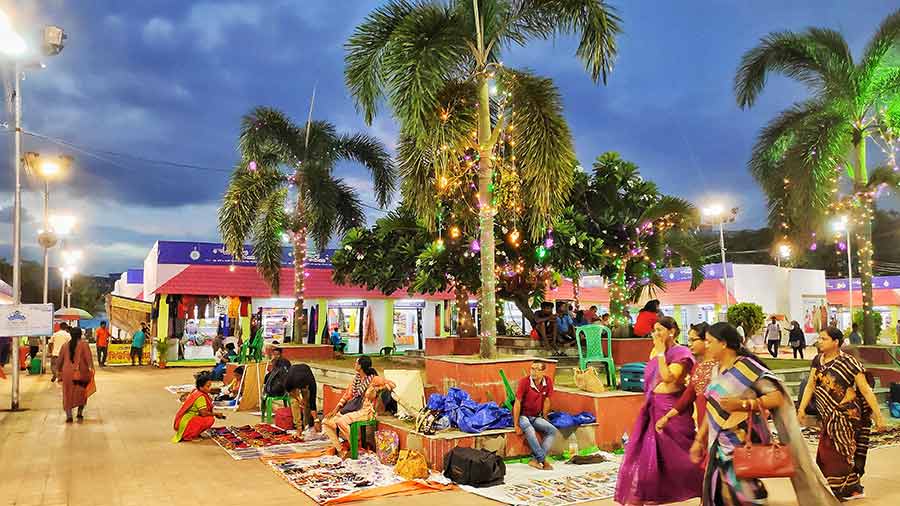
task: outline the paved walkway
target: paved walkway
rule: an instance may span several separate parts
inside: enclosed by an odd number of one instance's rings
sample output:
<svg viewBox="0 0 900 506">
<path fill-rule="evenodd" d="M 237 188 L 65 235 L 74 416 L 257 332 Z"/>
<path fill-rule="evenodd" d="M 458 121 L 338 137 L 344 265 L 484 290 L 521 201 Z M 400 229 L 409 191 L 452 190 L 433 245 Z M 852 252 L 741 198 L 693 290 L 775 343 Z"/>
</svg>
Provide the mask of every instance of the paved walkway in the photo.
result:
<svg viewBox="0 0 900 506">
<path fill-rule="evenodd" d="M 23 377 L 21 406 L 27 410 L 18 413 L 0 412 L 0 505 L 142 506 L 164 504 L 168 506 L 208 504 L 219 506 L 246 506 L 250 504 L 315 504 L 285 483 L 259 461 L 234 461 L 213 442 L 205 441 L 174 445 L 170 443 L 172 417 L 177 407 L 177 400 L 163 389 L 165 385 L 190 383 L 192 369 L 109 368 L 98 371 L 98 393 L 90 399 L 84 424 L 65 425 L 61 407 L 61 391 L 46 377 Z M 869 498 L 857 504 L 900 504 L 900 486 L 894 461 L 900 460 L 900 447 L 873 451 L 865 481 Z M 412 505 L 419 504 L 480 506 L 498 504 L 460 491 L 419 496 L 368 501 L 367 505 Z M 786 480 L 775 480 L 770 485 L 773 505 L 788 505 L 796 503 Z M 10 380 L 0 380 L 0 407 L 9 408 Z M 239 424 L 252 423 L 254 418 L 242 413 L 229 416 L 229 422 Z M 593 504 L 612 505 L 611 500 Z"/>
</svg>

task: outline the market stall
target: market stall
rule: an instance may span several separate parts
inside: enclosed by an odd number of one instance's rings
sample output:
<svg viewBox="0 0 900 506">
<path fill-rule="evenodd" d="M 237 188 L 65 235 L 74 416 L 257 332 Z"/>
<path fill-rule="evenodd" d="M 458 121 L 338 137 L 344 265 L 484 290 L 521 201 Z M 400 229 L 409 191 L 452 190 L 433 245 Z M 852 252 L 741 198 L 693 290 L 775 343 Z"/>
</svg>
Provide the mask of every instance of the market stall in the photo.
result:
<svg viewBox="0 0 900 506">
<path fill-rule="evenodd" d="M 363 337 L 364 314 L 367 304 L 365 300 L 337 300 L 328 302 L 327 309 L 327 328 L 329 333 L 336 328 L 340 334 L 343 342 L 347 343 L 347 352 L 360 353 L 364 352 Z"/>
<path fill-rule="evenodd" d="M 423 326 L 423 314 L 426 304 L 424 300 L 400 300 L 395 303 L 393 315 L 393 340 L 395 349 L 398 351 L 424 349 Z"/>
<path fill-rule="evenodd" d="M 144 301 L 118 295 L 110 294 L 107 298 L 107 312 L 112 327 L 117 329 L 108 346 L 108 355 L 106 363 L 110 365 L 131 365 L 131 335 L 140 329 L 141 324 L 151 321 L 152 304 Z M 151 363 L 151 340 L 147 339 L 142 350 L 142 356 L 144 363 Z"/>
</svg>

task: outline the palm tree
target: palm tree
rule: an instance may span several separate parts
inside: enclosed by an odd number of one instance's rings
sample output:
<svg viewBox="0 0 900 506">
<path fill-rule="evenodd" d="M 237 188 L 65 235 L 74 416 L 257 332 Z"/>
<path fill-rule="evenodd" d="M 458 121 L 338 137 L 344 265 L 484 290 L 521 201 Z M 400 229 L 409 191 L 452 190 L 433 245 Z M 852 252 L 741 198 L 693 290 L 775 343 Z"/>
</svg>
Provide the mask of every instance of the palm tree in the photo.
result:
<svg viewBox="0 0 900 506">
<path fill-rule="evenodd" d="M 680 198 L 662 194 L 655 183 L 641 178 L 637 165 L 622 159 L 617 152 L 608 152 L 596 158 L 591 176 L 582 175 L 573 195 L 574 208 L 587 217 L 589 235 L 603 240 L 608 262 L 597 272 L 607 280 L 610 291 L 610 313 L 617 326 L 627 324 L 628 320 L 624 315 L 628 302 L 635 302 L 643 295 L 665 288 L 665 281 L 658 270 L 664 267 L 689 266 L 692 272 L 692 291 L 704 280 L 702 247 L 692 230 L 697 226 L 698 211 L 692 204 Z"/>
<path fill-rule="evenodd" d="M 900 41 L 900 10 L 885 19 L 866 47 L 860 60 L 855 62 L 846 41 L 840 33 L 830 29 L 810 28 L 802 32 L 775 32 L 763 38 L 758 46 L 744 54 L 733 85 L 739 106 L 747 109 L 754 105 L 770 73 L 778 73 L 799 81 L 811 91 L 811 97 L 784 110 L 760 131 L 748 167 L 768 196 L 770 223 L 784 234 L 804 235 L 815 230 L 829 212 L 839 212 L 851 218 L 859 253 L 859 268 L 863 294 L 864 334 L 867 343 L 873 343 L 875 338 L 871 317 L 873 303 L 871 227 L 874 205 L 870 182 L 874 179 L 887 182 L 891 176 L 884 170 L 870 172 L 865 151 L 870 143 L 892 142 L 900 121 L 900 69 L 893 54 Z M 846 174 L 851 190 L 845 199 L 836 199 L 842 172 Z"/>
<path fill-rule="evenodd" d="M 334 126 L 324 121 L 310 121 L 305 128 L 298 127 L 280 111 L 265 107 L 258 107 L 242 118 L 239 142 L 241 161 L 235 169 L 219 212 L 219 227 L 226 249 L 239 261 L 245 254 L 244 246 L 248 238 L 252 243 L 258 271 L 269 283 L 274 293 L 279 292 L 283 240 L 290 240 L 293 246 L 295 310 L 294 336 L 306 334 L 303 304 L 305 265 L 308 238 L 312 237 L 315 247 L 321 251 L 333 236 L 364 224 L 365 218 L 361 202 L 355 190 L 332 173 L 338 161 L 355 161 L 368 169 L 372 176 L 375 196 L 381 206 L 385 206 L 395 189 L 395 168 L 385 148 L 378 140 L 363 134 L 338 134 Z"/>
<path fill-rule="evenodd" d="M 504 171 L 516 174 L 510 180 L 521 186 L 521 197 L 531 205 L 522 227 L 535 239 L 543 235 L 555 214 L 564 207 L 571 185 L 572 169 L 576 164 L 570 132 L 562 114 L 559 92 L 552 81 L 527 71 L 508 68 L 501 63 L 501 51 L 514 45 L 523 46 L 533 39 L 548 39 L 564 33 L 580 36 L 576 57 L 581 60 L 595 82 L 607 79 L 617 52 L 616 39 L 621 23 L 614 10 L 602 0 L 393 0 L 374 10 L 356 30 L 347 43 L 345 81 L 367 122 L 373 122 L 379 101 L 384 97 L 400 124 L 399 159 L 403 196 L 432 230 L 439 221 L 434 196 L 457 186 L 474 186 L 473 214 L 478 214 L 481 270 L 482 357 L 495 355 L 496 301 L 494 215 L 503 210 L 494 202 L 495 186 L 500 184 Z M 515 154 L 504 157 L 504 165 L 491 160 L 507 149 Z"/>
</svg>

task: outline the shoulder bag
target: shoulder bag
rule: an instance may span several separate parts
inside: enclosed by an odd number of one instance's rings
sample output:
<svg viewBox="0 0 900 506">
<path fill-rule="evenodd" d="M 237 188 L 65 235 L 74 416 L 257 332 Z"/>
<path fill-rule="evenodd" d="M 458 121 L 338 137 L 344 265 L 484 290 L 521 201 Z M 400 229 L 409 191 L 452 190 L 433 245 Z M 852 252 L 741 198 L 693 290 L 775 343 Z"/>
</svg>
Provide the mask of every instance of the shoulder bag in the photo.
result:
<svg viewBox="0 0 900 506">
<path fill-rule="evenodd" d="M 790 448 L 778 442 L 773 442 L 766 444 L 753 444 L 751 440 L 753 429 L 753 412 L 749 411 L 745 441 L 742 446 L 735 446 L 733 454 L 733 464 L 736 477 L 740 479 L 781 478 L 788 478 L 795 475 L 795 466 Z M 769 411 L 763 410 L 761 414 L 763 425 L 761 431 L 769 431 L 767 423 Z M 800 443 L 805 445 L 805 441 Z"/>
</svg>

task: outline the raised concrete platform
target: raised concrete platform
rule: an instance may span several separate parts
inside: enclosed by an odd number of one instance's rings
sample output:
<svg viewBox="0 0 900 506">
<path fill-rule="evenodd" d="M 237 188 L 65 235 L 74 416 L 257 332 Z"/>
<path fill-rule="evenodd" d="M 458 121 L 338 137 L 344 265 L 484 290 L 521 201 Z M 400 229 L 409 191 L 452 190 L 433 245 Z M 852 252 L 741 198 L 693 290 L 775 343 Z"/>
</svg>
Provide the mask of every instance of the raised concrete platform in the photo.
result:
<svg viewBox="0 0 900 506">
<path fill-rule="evenodd" d="M 329 345 L 304 344 L 294 345 L 289 344 L 278 346 L 282 351 L 283 357 L 293 362 L 305 362 L 313 360 L 330 360 L 334 358 L 333 346 Z"/>
<path fill-rule="evenodd" d="M 633 362 L 647 362 L 652 346 L 652 339 L 638 338 L 612 338 L 612 345 L 613 360 L 617 366 Z M 538 340 L 527 337 L 497 337 L 497 344 L 498 352 L 502 354 L 549 358 L 556 358 L 551 351 L 541 346 Z M 561 349 L 568 356 L 577 358 L 578 354 L 576 345 L 572 344 Z M 607 352 L 605 340 L 603 346 L 604 352 Z"/>
<path fill-rule="evenodd" d="M 474 355 L 479 353 L 480 349 L 480 337 L 429 337 L 425 339 L 425 356 L 465 355 Z"/>
<path fill-rule="evenodd" d="M 502 369 L 512 384 L 528 372 L 532 362 L 538 360 L 547 364 L 546 374 L 554 378 L 556 367 L 556 360 L 526 357 L 502 358 L 487 360 L 470 357 L 440 356 L 442 357 L 427 357 L 425 368 L 425 384 L 433 385 L 439 393 L 446 394 L 450 387 L 457 387 L 467 391 L 476 402 L 494 401 L 501 404 L 507 397 L 500 373 Z"/>
</svg>

